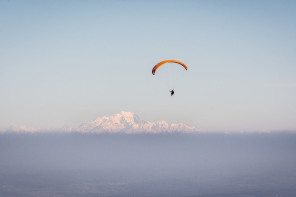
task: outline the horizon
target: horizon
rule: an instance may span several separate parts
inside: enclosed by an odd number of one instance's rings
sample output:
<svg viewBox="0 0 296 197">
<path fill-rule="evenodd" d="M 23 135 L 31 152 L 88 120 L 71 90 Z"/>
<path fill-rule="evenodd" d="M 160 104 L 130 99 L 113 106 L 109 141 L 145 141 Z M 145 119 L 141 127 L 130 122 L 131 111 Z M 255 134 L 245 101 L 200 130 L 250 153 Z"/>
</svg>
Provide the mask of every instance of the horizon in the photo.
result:
<svg viewBox="0 0 296 197">
<path fill-rule="evenodd" d="M 58 128 L 36 128 L 25 125 L 12 125 L 4 130 L 0 130 L 0 134 L 12 132 L 13 133 L 27 133 L 50 132 L 79 133 L 98 133 L 96 134 L 105 133 L 119 133 L 126 134 L 149 133 L 151 134 L 176 132 L 183 133 L 192 133 L 190 134 L 199 133 L 222 133 L 226 134 L 261 133 L 277 133 L 281 132 L 286 133 L 296 133 L 296 130 L 243 130 L 233 131 L 213 130 L 209 131 L 205 130 L 201 130 L 197 127 L 189 125 L 185 122 L 168 122 L 164 120 L 160 120 L 153 122 L 141 119 L 139 115 L 132 112 L 120 111 L 121 112 L 108 116 L 100 116 L 86 122 L 80 123 L 78 127 L 72 127 L 68 125 Z M 123 128 L 117 129 L 115 127 L 115 131 L 111 128 L 124 121 L 123 125 L 124 124 L 129 124 L 128 126 L 133 126 L 133 128 L 135 123 L 136 126 L 144 124 L 166 124 L 164 128 L 161 128 L 153 130 L 148 130 L 144 128 L 140 129 L 135 128 L 127 132 L 128 130 L 127 125 L 124 125 Z M 105 119 L 110 121 L 106 128 L 103 128 L 97 132 L 92 129 L 99 127 L 100 122 Z M 174 129 L 169 128 L 173 125 L 179 125 L 182 127 Z M 92 124 L 96 124 L 91 128 L 87 128 Z M 126 118 L 132 118 L 132 120 L 126 120 Z M 114 123 L 114 118 L 117 118 Z M 137 120 L 139 122 L 133 122 Z M 83 126 L 85 127 L 83 130 Z"/>
</svg>

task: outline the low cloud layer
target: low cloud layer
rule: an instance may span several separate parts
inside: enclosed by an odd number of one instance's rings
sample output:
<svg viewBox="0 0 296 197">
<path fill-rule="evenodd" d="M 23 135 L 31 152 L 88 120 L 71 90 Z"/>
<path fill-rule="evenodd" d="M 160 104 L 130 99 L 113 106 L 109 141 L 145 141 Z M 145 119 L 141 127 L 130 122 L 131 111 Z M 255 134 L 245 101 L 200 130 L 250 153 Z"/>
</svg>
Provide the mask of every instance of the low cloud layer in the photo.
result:
<svg viewBox="0 0 296 197">
<path fill-rule="evenodd" d="M 296 159 L 295 155 L 296 143 L 296 134 L 265 133 L 228 135 L 224 134 L 201 133 L 184 135 L 179 133 L 169 134 L 155 134 L 123 135 L 67 133 L 38 133 L 33 135 L 25 133 L 19 134 L 7 133 L 0 136 L 0 196 L 20 196 L 24 197 L 41 196 L 62 196 L 66 197 L 81 196 L 119 196 L 168 197 L 187 196 L 210 197 L 247 197 L 251 196 L 270 197 L 281 196 L 292 197 L 296 196 Z"/>
</svg>

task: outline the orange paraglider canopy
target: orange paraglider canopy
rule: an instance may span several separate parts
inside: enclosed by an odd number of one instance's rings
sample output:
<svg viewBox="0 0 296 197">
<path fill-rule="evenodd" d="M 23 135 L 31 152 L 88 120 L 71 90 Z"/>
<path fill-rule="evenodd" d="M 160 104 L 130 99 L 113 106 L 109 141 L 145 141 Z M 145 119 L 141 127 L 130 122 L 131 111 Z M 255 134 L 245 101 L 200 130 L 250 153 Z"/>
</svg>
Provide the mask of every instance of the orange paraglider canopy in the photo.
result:
<svg viewBox="0 0 296 197">
<path fill-rule="evenodd" d="M 173 60 L 166 60 L 161 62 L 160 62 L 154 66 L 152 70 L 152 74 L 155 75 L 156 70 L 161 66 L 167 63 L 177 63 L 184 67 L 186 70 L 188 69 L 186 65 L 183 63 L 179 61 Z"/>
</svg>

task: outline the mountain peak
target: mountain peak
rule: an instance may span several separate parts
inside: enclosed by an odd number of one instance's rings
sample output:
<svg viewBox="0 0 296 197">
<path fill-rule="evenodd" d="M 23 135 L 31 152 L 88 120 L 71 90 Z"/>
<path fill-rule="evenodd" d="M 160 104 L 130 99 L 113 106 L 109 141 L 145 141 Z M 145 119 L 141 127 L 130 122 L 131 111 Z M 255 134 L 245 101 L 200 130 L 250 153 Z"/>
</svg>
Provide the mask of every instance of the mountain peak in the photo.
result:
<svg viewBox="0 0 296 197">
<path fill-rule="evenodd" d="M 116 117 L 116 115 L 120 117 L 121 117 L 122 121 L 127 121 L 125 122 L 133 123 L 138 122 L 139 118 L 139 117 L 132 112 L 121 111 L 120 113 L 115 115 Z"/>
<path fill-rule="evenodd" d="M 134 113 L 133 112 L 121 111 L 119 114 L 123 116 L 134 116 Z"/>
</svg>

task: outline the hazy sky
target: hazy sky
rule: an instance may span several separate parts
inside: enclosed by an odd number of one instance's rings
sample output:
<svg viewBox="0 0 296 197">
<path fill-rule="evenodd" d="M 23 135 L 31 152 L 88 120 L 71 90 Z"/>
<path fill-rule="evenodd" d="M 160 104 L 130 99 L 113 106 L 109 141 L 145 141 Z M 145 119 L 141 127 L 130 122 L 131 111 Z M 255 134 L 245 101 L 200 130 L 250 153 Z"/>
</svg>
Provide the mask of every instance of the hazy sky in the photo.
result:
<svg viewBox="0 0 296 197">
<path fill-rule="evenodd" d="M 186 122 L 206 131 L 273 130 L 296 130 L 296 22 L 296 1 L 133 1 L 30 1 L 0 0 L 0 129 L 5 129 L 12 125 L 25 125 L 36 128 L 61 127 L 66 125 L 76 126 L 82 122 L 93 120 L 96 116 L 112 115 L 122 110 L 134 112 L 147 121 L 165 120 L 172 122 Z M 165 59 L 175 59 L 183 62 L 189 67 L 188 72 L 171 64 L 160 69 L 156 76 L 151 75 L 152 66 Z M 172 98 L 168 92 L 170 88 L 175 88 L 176 93 Z"/>
</svg>

